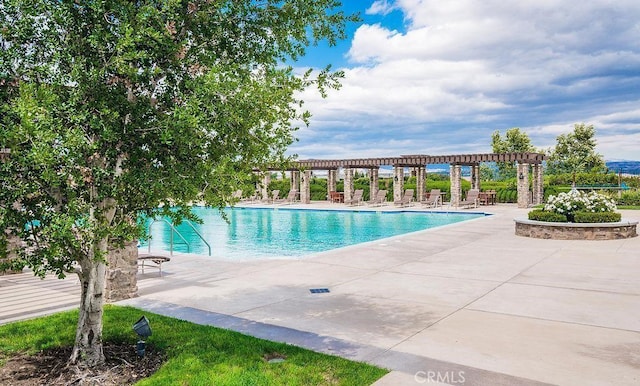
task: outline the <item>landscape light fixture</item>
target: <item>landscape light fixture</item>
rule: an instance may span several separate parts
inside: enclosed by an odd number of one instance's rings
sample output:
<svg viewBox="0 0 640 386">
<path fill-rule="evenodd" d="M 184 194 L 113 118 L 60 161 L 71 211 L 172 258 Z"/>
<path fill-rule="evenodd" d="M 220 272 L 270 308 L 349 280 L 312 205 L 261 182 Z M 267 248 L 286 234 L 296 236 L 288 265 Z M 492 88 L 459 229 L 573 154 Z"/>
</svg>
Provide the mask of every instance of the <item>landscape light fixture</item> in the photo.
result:
<svg viewBox="0 0 640 386">
<path fill-rule="evenodd" d="M 521 172 L 518 177 L 521 181 L 522 180 L 524 179 L 524 174 Z"/>
<path fill-rule="evenodd" d="M 133 326 L 133 330 L 140 336 L 140 340 L 136 343 L 136 351 L 138 356 L 142 357 L 145 355 L 146 347 L 145 339 L 152 335 L 152 332 L 149 324 L 149 320 L 143 315 Z"/>
</svg>

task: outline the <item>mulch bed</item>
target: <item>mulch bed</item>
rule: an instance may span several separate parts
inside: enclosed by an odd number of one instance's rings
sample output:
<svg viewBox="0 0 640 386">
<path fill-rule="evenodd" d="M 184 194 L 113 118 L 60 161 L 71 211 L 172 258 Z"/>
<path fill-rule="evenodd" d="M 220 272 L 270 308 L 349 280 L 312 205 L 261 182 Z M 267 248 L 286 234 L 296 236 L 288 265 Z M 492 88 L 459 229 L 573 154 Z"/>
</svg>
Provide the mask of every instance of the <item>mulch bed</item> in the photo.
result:
<svg viewBox="0 0 640 386">
<path fill-rule="evenodd" d="M 103 349 L 106 357 L 106 363 L 101 366 L 88 369 L 73 365 L 67 366 L 72 351 L 71 347 L 58 348 L 40 352 L 34 355 L 17 355 L 6 358 L 4 366 L 0 367 L 0 385 L 14 386 L 57 385 L 130 385 L 144 378 L 148 377 L 158 370 L 165 360 L 165 356 L 151 346 L 147 345 L 145 357 L 140 357 L 136 354 L 135 345 L 120 343 L 104 343 Z"/>
</svg>

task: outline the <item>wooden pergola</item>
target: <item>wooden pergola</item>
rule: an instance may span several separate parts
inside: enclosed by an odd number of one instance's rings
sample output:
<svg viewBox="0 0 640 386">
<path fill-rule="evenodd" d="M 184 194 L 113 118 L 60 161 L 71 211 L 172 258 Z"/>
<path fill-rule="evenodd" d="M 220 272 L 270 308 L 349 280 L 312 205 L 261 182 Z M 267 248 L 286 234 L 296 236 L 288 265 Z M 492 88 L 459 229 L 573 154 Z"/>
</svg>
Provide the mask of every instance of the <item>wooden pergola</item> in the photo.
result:
<svg viewBox="0 0 640 386">
<path fill-rule="evenodd" d="M 517 162 L 518 186 L 518 207 L 525 207 L 542 203 L 543 197 L 543 172 L 542 163 L 547 157 L 541 153 L 526 152 L 524 153 L 491 153 L 469 154 L 439 155 L 403 155 L 396 157 L 362 158 L 354 159 L 309 159 L 293 162 L 287 170 L 291 173 L 291 188 L 299 191 L 301 203 L 310 203 L 310 179 L 312 170 L 328 170 L 328 195 L 336 189 L 338 169 L 344 169 L 344 200 L 350 200 L 354 191 L 353 184 L 353 170 L 358 169 L 368 169 L 370 178 L 370 196 L 374 197 L 378 190 L 378 175 L 380 166 L 392 166 L 394 178 L 394 201 L 399 201 L 403 193 L 404 168 L 412 168 L 417 178 L 417 198 L 420 202 L 426 194 L 426 167 L 431 164 L 450 164 L 451 194 L 451 206 L 457 206 L 462 199 L 461 180 L 461 166 L 471 166 L 471 181 L 473 189 L 480 189 L 480 178 L 479 165 L 483 162 Z M 262 184 L 262 196 L 266 199 L 269 193 L 267 189 L 270 177 L 266 174 Z M 529 189 L 529 177 L 530 167 L 533 173 L 533 190 Z M 275 167 L 271 170 L 280 170 Z"/>
</svg>

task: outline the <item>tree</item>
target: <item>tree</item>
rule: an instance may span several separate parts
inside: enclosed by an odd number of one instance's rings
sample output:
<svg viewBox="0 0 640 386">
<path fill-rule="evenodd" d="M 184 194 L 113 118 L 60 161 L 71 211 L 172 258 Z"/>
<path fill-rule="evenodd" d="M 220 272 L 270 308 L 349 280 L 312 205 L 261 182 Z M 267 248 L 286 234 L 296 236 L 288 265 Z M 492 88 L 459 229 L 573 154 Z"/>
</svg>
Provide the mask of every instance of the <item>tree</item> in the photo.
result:
<svg viewBox="0 0 640 386">
<path fill-rule="evenodd" d="M 483 181 L 490 181 L 494 180 L 495 176 L 495 169 L 490 166 L 486 164 L 480 164 L 480 180 Z"/>
<path fill-rule="evenodd" d="M 570 173 L 574 175 L 581 172 L 603 172 L 606 168 L 602 155 L 595 152 L 596 143 L 595 136 L 595 128 L 591 125 L 575 124 L 573 132 L 557 136 L 557 143 L 555 147 L 549 151 L 549 157 L 547 163 L 547 169 L 549 174 L 555 174 Z"/>
<path fill-rule="evenodd" d="M 501 136 L 499 131 L 497 129 L 492 135 L 492 151 L 495 153 L 518 153 L 535 152 L 536 150 L 531 143 L 529 136 L 518 128 L 511 128 L 506 131 L 504 140 Z M 500 178 L 505 179 L 516 177 L 516 168 L 513 162 L 498 162 L 497 165 Z"/>
<path fill-rule="evenodd" d="M 169 0 L 165 1 L 7 0 L 0 5 L 0 78 L 1 118 L 0 147 L 12 150 L 9 159 L 0 163 L 0 216 L 1 238 L 18 236 L 24 243 L 18 252 L 37 275 L 77 273 L 81 283 L 81 303 L 75 343 L 70 362 L 91 366 L 103 362 L 102 339 L 103 293 L 108 249 L 120 247 L 144 233 L 137 219 L 140 213 L 194 219 L 187 203 L 197 200 L 222 209 L 238 186 L 252 178 L 252 170 L 285 161 L 284 150 L 294 140 L 292 122 L 308 123 L 309 113 L 301 109 L 302 101 L 295 98 L 302 90 L 315 85 L 323 95 L 328 88 L 338 88 L 341 72 L 332 72 L 329 66 L 317 73 L 296 74 L 285 62 L 302 56 L 309 45 L 325 39 L 331 45 L 343 37 L 345 24 L 358 18 L 338 11 L 339 0 Z"/>
</svg>

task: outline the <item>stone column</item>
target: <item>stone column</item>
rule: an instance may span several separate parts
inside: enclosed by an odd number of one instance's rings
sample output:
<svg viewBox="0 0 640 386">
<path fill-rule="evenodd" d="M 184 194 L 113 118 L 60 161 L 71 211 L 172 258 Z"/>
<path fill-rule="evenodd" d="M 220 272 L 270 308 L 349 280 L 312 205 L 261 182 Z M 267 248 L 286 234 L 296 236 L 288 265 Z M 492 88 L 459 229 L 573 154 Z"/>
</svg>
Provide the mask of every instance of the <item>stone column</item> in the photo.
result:
<svg viewBox="0 0 640 386">
<path fill-rule="evenodd" d="M 533 204 L 536 205 L 542 204 L 544 201 L 544 197 L 543 174 L 543 169 L 542 164 L 532 164 L 533 176 Z"/>
<path fill-rule="evenodd" d="M 9 231 L 5 229 L 5 233 L 7 237 L 7 243 L 6 248 L 4 252 L 5 257 L 3 258 L 0 257 L 0 276 L 7 274 L 21 273 L 23 270 L 18 267 L 11 267 L 11 263 L 14 259 L 18 258 L 18 250 L 21 246 L 21 242 L 19 238 L 9 235 Z M 5 267 L 1 266 L 5 264 L 7 265 Z"/>
<path fill-rule="evenodd" d="M 271 175 L 269 171 L 263 173 L 262 182 L 260 188 L 262 199 L 263 200 L 269 200 L 270 198 L 269 185 L 271 181 Z"/>
<path fill-rule="evenodd" d="M 518 208 L 525 208 L 529 207 L 531 196 L 530 198 L 529 181 L 529 164 L 525 163 L 518 163 L 517 168 L 517 198 Z"/>
<path fill-rule="evenodd" d="M 461 179 L 461 165 L 450 165 L 450 206 L 458 207 L 462 198 Z"/>
<path fill-rule="evenodd" d="M 371 202 L 375 197 L 376 197 L 379 190 L 379 168 L 370 168 L 369 170 L 370 188 L 369 198 Z"/>
<path fill-rule="evenodd" d="M 110 249 L 107 258 L 107 268 L 105 288 L 105 296 L 104 298 L 106 302 L 114 302 L 139 296 L 138 295 L 137 278 L 138 265 L 137 264 L 138 255 L 137 240 L 127 244 L 121 249 Z"/>
<path fill-rule="evenodd" d="M 292 170 L 290 173 L 290 189 L 292 190 L 296 190 L 301 191 L 300 176 L 301 172 L 297 170 Z"/>
<path fill-rule="evenodd" d="M 426 190 L 426 169 L 424 166 L 416 167 L 416 199 L 418 203 L 424 201 Z"/>
<path fill-rule="evenodd" d="M 404 166 L 394 166 L 393 189 L 393 198 L 394 202 L 401 202 L 404 190 Z"/>
<path fill-rule="evenodd" d="M 327 180 L 327 199 L 330 199 L 330 193 L 333 191 L 337 191 L 337 180 L 338 170 L 336 169 L 330 169 L 329 171 L 328 169 Z"/>
<path fill-rule="evenodd" d="M 472 189 L 476 189 L 480 190 L 480 184 L 481 186 L 480 179 L 480 166 L 479 164 L 475 164 L 471 166 L 471 181 Z"/>
<path fill-rule="evenodd" d="M 306 170 L 301 174 L 300 185 L 300 191 L 299 191 L 301 203 L 309 204 L 311 200 L 310 194 L 311 172 L 310 170 Z"/>
<path fill-rule="evenodd" d="M 349 201 L 352 199 L 354 190 L 353 179 L 353 169 L 351 168 L 345 168 L 344 171 L 344 198 L 345 202 Z"/>
</svg>

